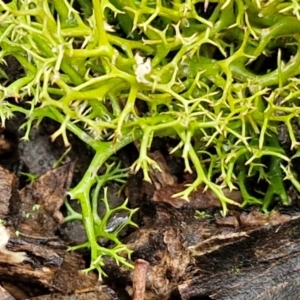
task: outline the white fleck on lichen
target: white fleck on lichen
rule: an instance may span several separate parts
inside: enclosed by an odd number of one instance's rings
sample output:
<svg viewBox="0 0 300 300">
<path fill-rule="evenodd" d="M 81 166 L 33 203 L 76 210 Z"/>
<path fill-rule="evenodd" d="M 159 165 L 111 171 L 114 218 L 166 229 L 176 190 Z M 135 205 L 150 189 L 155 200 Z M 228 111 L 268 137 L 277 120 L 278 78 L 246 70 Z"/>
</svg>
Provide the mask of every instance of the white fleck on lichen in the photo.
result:
<svg viewBox="0 0 300 300">
<path fill-rule="evenodd" d="M 115 30 L 112 25 L 108 24 L 105 20 L 104 22 L 104 28 L 106 32 L 115 32 Z"/>
<path fill-rule="evenodd" d="M 135 60 L 137 66 L 135 72 L 137 82 L 142 83 L 149 83 L 149 82 L 145 77 L 145 76 L 150 74 L 152 70 L 151 61 L 150 57 L 146 59 L 143 57 L 138 53 L 136 53 L 135 58 L 134 56 Z"/>
</svg>

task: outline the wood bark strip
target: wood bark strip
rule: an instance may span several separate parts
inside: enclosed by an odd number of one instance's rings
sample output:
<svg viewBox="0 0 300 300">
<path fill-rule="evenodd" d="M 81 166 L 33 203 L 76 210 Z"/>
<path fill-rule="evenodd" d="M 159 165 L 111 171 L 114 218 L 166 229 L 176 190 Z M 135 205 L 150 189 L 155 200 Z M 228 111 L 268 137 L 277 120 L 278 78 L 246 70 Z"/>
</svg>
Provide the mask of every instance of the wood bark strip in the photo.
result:
<svg viewBox="0 0 300 300">
<path fill-rule="evenodd" d="M 134 251 L 132 255 L 132 259 L 146 259 L 149 263 L 145 299 L 150 300 L 176 299 L 181 299 L 186 300 L 210 297 L 210 299 L 231 300 L 245 299 L 249 300 L 262 299 L 297 299 L 296 295 L 300 293 L 300 234 L 300 213 L 296 212 L 291 207 L 290 212 L 283 213 L 277 212 L 267 218 L 270 223 L 262 223 L 266 216 L 256 211 L 244 212 L 240 214 L 240 227 L 219 224 L 217 215 L 205 220 L 196 220 L 191 214 L 191 210 L 187 209 L 177 210 L 167 204 L 159 204 L 157 208 L 157 213 L 151 224 L 142 227 L 129 238 L 128 246 Z"/>
</svg>

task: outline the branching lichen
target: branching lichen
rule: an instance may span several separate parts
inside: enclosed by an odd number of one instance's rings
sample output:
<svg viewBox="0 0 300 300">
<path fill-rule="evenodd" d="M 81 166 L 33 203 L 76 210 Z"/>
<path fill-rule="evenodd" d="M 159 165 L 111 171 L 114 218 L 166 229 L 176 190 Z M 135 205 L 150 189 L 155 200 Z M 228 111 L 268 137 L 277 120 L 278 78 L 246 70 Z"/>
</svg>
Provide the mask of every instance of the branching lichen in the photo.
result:
<svg viewBox="0 0 300 300">
<path fill-rule="evenodd" d="M 293 169 L 293 158 L 288 157 L 278 139 L 278 125 L 284 125 L 291 143 L 291 151 L 296 151 L 300 146 L 293 128 L 298 125 L 299 112 L 300 36 L 299 5 L 297 1 L 281 1 L 231 0 L 223 1 L 107 0 L 77 0 L 78 9 L 72 6 L 73 2 L 57 0 L 14 0 L 8 3 L 0 0 L 0 58 L 3 63 L 8 55 L 16 57 L 22 68 L 23 75 L 15 81 L 3 81 L 0 91 L 1 97 L 0 117 L 2 124 L 14 112 L 23 112 L 27 117 L 25 138 L 29 139 L 30 127 L 47 116 L 60 123 L 60 128 L 52 135 L 52 139 L 62 136 L 66 145 L 70 144 L 65 131 L 69 130 L 96 152 L 82 180 L 69 193 L 72 198 L 81 201 L 82 217 L 89 241 L 83 246 L 91 248 L 92 258 L 91 269 L 96 268 L 101 273 L 103 255 L 111 255 L 119 261 L 120 244 L 115 240 L 117 251 L 111 252 L 97 245 L 97 236 L 105 234 L 93 209 L 92 193 L 99 182 L 99 170 L 117 150 L 136 140 L 140 141 L 140 156 L 131 168 L 136 172 L 142 167 L 146 181 L 151 179 L 148 175 L 149 167 L 157 167 L 156 163 L 147 156 L 154 136 L 171 136 L 179 142 L 176 151 L 180 151 L 185 163 L 186 171 L 195 173 L 195 181 L 176 196 L 188 199 L 191 192 L 200 184 L 204 184 L 218 196 L 222 205 L 223 214 L 227 213 L 227 204 L 240 205 L 224 195 L 223 188 L 240 189 L 244 199 L 243 206 L 251 204 L 261 205 L 267 211 L 276 197 L 284 204 L 290 203 L 283 180 L 299 190 L 298 174 Z M 249 187 L 248 179 L 264 182 L 257 187 L 258 191 Z M 136 104 L 138 100 L 144 101 L 148 108 L 140 112 Z"/>
</svg>

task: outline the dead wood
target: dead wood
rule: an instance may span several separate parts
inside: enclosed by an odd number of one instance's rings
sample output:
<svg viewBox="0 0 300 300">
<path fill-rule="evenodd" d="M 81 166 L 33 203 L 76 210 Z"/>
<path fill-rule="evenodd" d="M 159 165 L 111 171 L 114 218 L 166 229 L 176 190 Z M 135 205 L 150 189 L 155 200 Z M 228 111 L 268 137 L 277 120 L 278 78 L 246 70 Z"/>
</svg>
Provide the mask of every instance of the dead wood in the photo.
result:
<svg viewBox="0 0 300 300">
<path fill-rule="evenodd" d="M 119 300 L 119 299 L 114 291 L 108 287 L 104 285 L 96 285 L 93 289 L 89 289 L 78 291 L 75 293 L 71 295 L 66 295 L 55 293 L 50 294 L 41 296 L 34 297 L 29 299 L 33 300 L 99 300 L 97 299 L 106 300 Z M 0 299 L 3 300 L 15 300 L 15 298 L 10 295 L 9 294 L 6 290 L 0 287 Z M 4 296 L 1 298 L 2 294 Z"/>
<path fill-rule="evenodd" d="M 0 166 L 0 189 L 2 189 L 3 195 L 0 214 L 6 222 L 2 228 L 0 255 L 0 278 L 3 284 L 12 283 L 26 285 L 39 290 L 57 292 L 68 294 L 81 290 L 94 287 L 98 277 L 94 274 L 87 275 L 79 271 L 85 268 L 85 263 L 80 255 L 67 252 L 67 245 L 55 234 L 63 220 L 60 210 L 70 186 L 74 165 L 73 163 L 69 163 L 43 174 L 33 183 L 27 186 L 18 192 L 15 176 Z M 11 206 L 15 209 L 7 209 Z M 27 299 L 29 294 L 25 294 Z"/>
<path fill-rule="evenodd" d="M 239 219 L 233 223 L 218 224 L 220 217 L 218 213 L 214 213 L 207 219 L 198 220 L 194 218 L 192 211 L 187 206 L 183 209 L 176 209 L 167 204 L 160 203 L 156 207 L 156 214 L 151 223 L 147 224 L 130 236 L 127 245 L 133 250 L 132 259 L 143 259 L 149 262 L 147 275 L 145 296 L 145 300 L 182 299 L 218 299 L 222 300 L 239 299 L 296 299 L 300 289 L 300 276 L 298 275 L 300 267 L 299 253 L 300 249 L 300 214 L 291 210 L 290 214 L 277 212 L 267 216 L 255 210 L 248 212 L 235 212 L 227 218 Z M 129 276 L 127 285 L 131 287 L 131 280 Z M 238 223 L 238 228 L 234 225 Z"/>
</svg>

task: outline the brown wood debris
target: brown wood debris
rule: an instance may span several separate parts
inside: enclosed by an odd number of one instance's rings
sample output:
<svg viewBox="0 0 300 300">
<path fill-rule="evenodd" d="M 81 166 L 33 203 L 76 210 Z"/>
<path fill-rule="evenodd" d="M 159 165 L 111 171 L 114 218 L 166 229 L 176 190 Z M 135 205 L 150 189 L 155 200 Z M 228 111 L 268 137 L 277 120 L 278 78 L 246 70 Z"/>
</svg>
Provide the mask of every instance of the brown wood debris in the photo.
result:
<svg viewBox="0 0 300 300">
<path fill-rule="evenodd" d="M 300 291 L 299 261 L 300 243 L 299 235 L 300 229 L 300 213 L 288 215 L 277 212 L 265 218 L 257 211 L 250 212 L 251 226 L 249 226 L 248 219 L 244 224 L 245 216 L 241 217 L 238 227 L 230 225 L 217 224 L 217 215 L 205 220 L 197 220 L 190 215 L 189 211 L 176 209 L 161 203 L 157 208 L 157 212 L 151 223 L 131 235 L 127 245 L 134 251 L 132 255 L 133 259 L 143 259 L 149 262 L 146 284 L 145 300 L 163 299 L 173 299 L 174 295 L 184 300 L 208 297 L 221 300 L 258 299 L 267 299 L 267 295 L 274 295 L 278 292 L 288 296 Z M 298 299 L 286 297 L 277 299 Z M 261 219 L 265 219 L 266 223 L 262 224 Z"/>
<path fill-rule="evenodd" d="M 60 210 L 70 186 L 74 166 L 71 162 L 60 167 L 53 169 L 42 175 L 33 183 L 18 191 L 16 177 L 0 166 L 0 189 L 2 193 L 0 208 L 1 219 L 5 221 L 5 225 L 0 225 L 0 276 L 2 284 L 15 283 L 27 286 L 35 286 L 49 291 L 67 294 L 80 290 L 93 287 L 97 281 L 97 276 L 93 274 L 85 275 L 81 271 L 84 267 L 84 262 L 80 255 L 67 252 L 67 245 L 56 236 L 56 230 L 60 227 L 63 220 Z M 30 296 L 25 293 L 26 297 Z"/>
<path fill-rule="evenodd" d="M 146 282 L 147 274 L 149 263 L 146 261 L 142 259 L 136 259 L 134 265 L 134 269 L 132 277 L 134 278 L 132 279 L 133 285 L 133 292 L 132 299 L 135 300 L 144 300 L 145 294 Z"/>
</svg>

